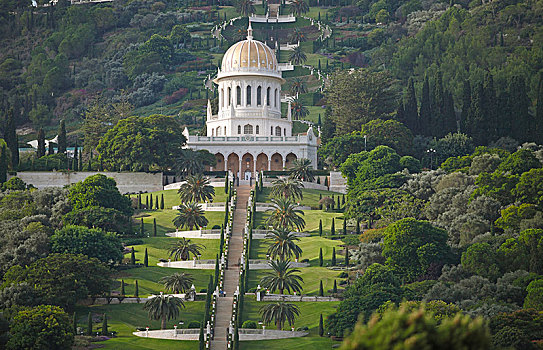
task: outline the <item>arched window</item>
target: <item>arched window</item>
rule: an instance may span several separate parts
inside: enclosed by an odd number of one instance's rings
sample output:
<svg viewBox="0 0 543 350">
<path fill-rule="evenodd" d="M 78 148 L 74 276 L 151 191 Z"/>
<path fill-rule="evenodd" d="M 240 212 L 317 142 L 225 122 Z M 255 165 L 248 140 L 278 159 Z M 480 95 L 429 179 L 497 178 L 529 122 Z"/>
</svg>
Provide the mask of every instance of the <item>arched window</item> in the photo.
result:
<svg viewBox="0 0 543 350">
<path fill-rule="evenodd" d="M 241 134 L 241 125 L 238 125 L 238 134 Z"/>
<path fill-rule="evenodd" d="M 242 87 L 238 86 L 236 88 L 236 105 L 239 106 L 241 105 L 241 88 Z"/>
<path fill-rule="evenodd" d="M 249 106 L 251 105 L 251 86 L 249 86 L 251 85 L 247 86 L 246 91 L 247 92 L 246 97 L 246 105 Z"/>
<path fill-rule="evenodd" d="M 245 124 L 247 125 L 244 125 L 244 134 L 253 134 L 253 126 L 249 124 Z"/>
<path fill-rule="evenodd" d="M 220 92 L 220 103 L 221 107 L 224 107 L 224 89 L 221 89 Z"/>
<path fill-rule="evenodd" d="M 287 136 L 286 133 L 286 128 L 284 128 L 284 135 L 282 135 L 286 137 Z"/>
<path fill-rule="evenodd" d="M 273 136 L 273 126 L 272 126 L 270 131 L 270 135 Z"/>
<path fill-rule="evenodd" d="M 281 127 L 277 126 L 275 130 L 275 136 L 281 136 Z"/>
<path fill-rule="evenodd" d="M 220 136 L 221 135 L 220 131 L 220 127 L 217 127 L 216 130 L 216 136 Z"/>
<path fill-rule="evenodd" d="M 215 133 L 213 128 L 212 130 L 212 135 L 210 136 L 215 136 Z"/>
<path fill-rule="evenodd" d="M 230 107 L 231 101 L 231 87 L 228 87 L 227 90 L 227 106 Z"/>
<path fill-rule="evenodd" d="M 262 90 L 261 86 L 258 86 L 257 91 L 257 106 L 261 106 L 262 104 Z"/>
<path fill-rule="evenodd" d="M 256 128 L 256 134 L 259 134 L 259 125 L 257 125 Z"/>
<path fill-rule="evenodd" d="M 271 89 L 272 88 L 268 87 L 266 93 L 266 98 L 267 106 L 270 106 L 271 104 L 270 97 L 271 97 L 270 95 Z"/>
<path fill-rule="evenodd" d="M 224 134 L 226 137 L 226 126 L 224 126 Z"/>
<path fill-rule="evenodd" d="M 278 91 L 279 90 L 275 89 L 274 107 L 277 107 L 278 95 Z"/>
</svg>

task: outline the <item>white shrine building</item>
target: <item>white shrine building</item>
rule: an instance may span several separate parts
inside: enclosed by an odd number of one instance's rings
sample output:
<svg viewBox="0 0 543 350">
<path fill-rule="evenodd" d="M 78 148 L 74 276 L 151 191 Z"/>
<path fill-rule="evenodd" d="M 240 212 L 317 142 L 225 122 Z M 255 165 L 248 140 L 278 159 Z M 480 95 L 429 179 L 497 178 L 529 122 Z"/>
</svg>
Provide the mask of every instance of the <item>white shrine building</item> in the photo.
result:
<svg viewBox="0 0 543 350">
<path fill-rule="evenodd" d="M 317 138 L 311 126 L 306 134 L 292 135 L 292 122 L 290 104 L 286 116 L 281 116 L 281 85 L 285 82 L 279 70 L 275 53 L 265 44 L 252 38 L 252 27 L 249 25 L 247 39 L 236 43 L 227 50 L 222 60 L 221 68 L 213 82 L 218 85 L 219 99 L 218 114 L 213 115 L 209 100 L 207 110 L 207 136 L 189 135 L 188 128 L 184 131 L 187 141 L 187 146 L 195 150 L 205 149 L 214 154 L 217 160 L 216 166 L 210 170 L 224 171 L 229 170 L 242 179 L 255 178 L 255 172 L 271 170 L 276 171 L 289 168 L 289 163 L 298 158 L 308 158 L 316 169 L 317 161 Z"/>
</svg>

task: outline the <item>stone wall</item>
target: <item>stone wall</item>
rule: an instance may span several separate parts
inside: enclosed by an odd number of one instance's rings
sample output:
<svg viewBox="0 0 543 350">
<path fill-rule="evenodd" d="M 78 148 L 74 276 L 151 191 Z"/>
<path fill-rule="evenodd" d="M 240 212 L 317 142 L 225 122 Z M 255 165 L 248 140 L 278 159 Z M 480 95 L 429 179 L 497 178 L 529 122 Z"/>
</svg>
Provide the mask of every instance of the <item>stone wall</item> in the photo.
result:
<svg viewBox="0 0 543 350">
<path fill-rule="evenodd" d="M 330 172 L 330 191 L 339 192 L 345 194 L 347 193 L 347 179 L 342 176 L 341 172 Z"/>
<path fill-rule="evenodd" d="M 108 177 L 115 179 L 120 192 L 125 193 L 150 192 L 159 191 L 163 189 L 162 180 L 162 173 L 125 172 L 18 172 L 16 176 L 22 179 L 25 183 L 30 184 L 40 189 L 51 187 L 61 187 L 82 181 L 88 177 L 100 173 Z"/>
</svg>

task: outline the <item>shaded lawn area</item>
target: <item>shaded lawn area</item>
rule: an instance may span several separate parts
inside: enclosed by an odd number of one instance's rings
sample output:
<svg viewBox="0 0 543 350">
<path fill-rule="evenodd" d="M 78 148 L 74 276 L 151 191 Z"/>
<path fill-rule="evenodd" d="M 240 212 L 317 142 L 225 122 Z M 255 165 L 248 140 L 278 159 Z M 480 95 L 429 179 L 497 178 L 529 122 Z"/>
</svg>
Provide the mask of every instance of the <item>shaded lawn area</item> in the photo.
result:
<svg viewBox="0 0 543 350">
<path fill-rule="evenodd" d="M 177 231 L 173 223 L 173 219 L 178 215 L 178 211 L 169 209 L 163 209 L 165 210 L 141 211 L 133 217 L 135 221 L 134 226 L 134 231 L 139 232 L 140 228 L 140 221 L 143 217 L 144 225 L 144 232 L 149 236 L 153 236 L 153 219 L 156 219 L 157 225 L 157 236 L 165 236 L 165 233 L 173 232 Z M 209 221 L 207 228 L 210 229 L 216 225 L 221 226 L 224 222 L 225 211 L 209 211 L 205 212 L 205 216 Z M 180 231 L 185 231 L 190 229 L 186 226 L 183 228 L 179 228 Z"/>
<path fill-rule="evenodd" d="M 135 280 L 138 280 L 139 296 L 145 296 L 165 290 L 164 287 L 158 281 L 163 277 L 176 273 L 189 273 L 194 279 L 194 283 L 197 292 L 207 287 L 209 276 L 213 274 L 215 270 L 182 269 L 168 268 L 156 266 L 160 259 L 168 259 L 170 246 L 178 240 L 178 238 L 164 237 L 143 238 L 144 244 L 140 245 L 134 246 L 135 250 L 136 262 L 143 263 L 145 248 L 148 248 L 149 267 L 143 267 L 120 271 L 115 276 L 118 281 L 124 280 L 125 284 L 125 293 L 128 295 L 134 295 Z M 215 259 L 219 246 L 219 240 L 199 239 L 189 239 L 194 243 L 202 244 L 206 247 L 202 252 L 201 259 Z M 120 291 L 121 287 L 119 282 L 114 289 Z M 128 253 L 125 257 L 131 257 Z"/>
<path fill-rule="evenodd" d="M 331 211 L 327 212 L 320 210 L 305 210 L 303 215 L 306 225 L 303 231 L 311 234 L 312 235 L 319 235 L 319 221 L 322 219 L 323 235 L 329 235 L 331 230 L 332 219 L 335 218 L 335 231 L 336 235 L 341 233 L 343 224 L 343 213 Z M 257 212 L 255 218 L 256 227 L 268 227 L 266 221 L 269 216 L 269 214 L 265 212 Z"/>
<path fill-rule="evenodd" d="M 325 267 L 307 267 L 305 268 L 298 268 L 300 271 L 299 275 L 303 278 L 304 283 L 302 285 L 303 290 L 301 294 L 314 296 L 318 295 L 320 283 L 322 279 L 323 285 L 324 295 L 328 296 L 327 290 L 332 290 L 334 281 L 337 280 L 338 289 L 343 288 L 338 284 L 342 279 L 337 276 L 343 271 L 336 271 L 328 269 Z M 267 271 L 270 272 L 273 270 L 250 270 L 249 275 L 249 289 L 256 288 L 260 283 L 261 278 L 265 275 Z M 288 293 L 284 290 L 284 294 L 294 294 L 292 293 Z M 275 291 L 275 293 L 279 293 L 279 291 Z"/>
<path fill-rule="evenodd" d="M 319 206 L 320 194 L 323 197 L 329 196 L 330 197 L 334 196 L 334 198 L 337 202 L 337 198 L 339 195 L 341 200 L 342 194 L 335 192 L 323 190 L 311 189 L 302 189 L 303 196 L 303 200 L 297 200 L 297 202 L 304 206 L 309 206 L 313 208 L 318 208 Z M 270 187 L 264 187 L 262 193 L 258 194 L 257 198 L 257 202 L 271 202 L 272 195 L 270 195 L 271 189 Z"/>
<path fill-rule="evenodd" d="M 334 312 L 339 302 L 298 302 L 294 304 L 300 308 L 300 316 L 296 319 L 294 328 L 309 327 L 309 333 L 306 337 L 276 340 L 256 341 L 245 341 L 240 343 L 240 349 L 245 350 L 260 348 L 265 348 L 269 350 L 276 349 L 284 350 L 289 349 L 298 349 L 302 350 L 311 349 L 317 350 L 324 349 L 328 349 L 335 344 L 340 344 L 326 337 L 319 337 L 318 332 L 318 325 L 321 312 L 324 319 Z M 264 305 L 268 304 L 268 302 L 256 302 L 247 298 L 244 305 L 244 311 L 243 320 L 249 320 L 260 321 L 261 317 L 258 311 Z M 276 329 L 274 325 L 270 324 L 268 329 Z"/>
<path fill-rule="evenodd" d="M 156 199 L 158 198 L 160 204 L 161 197 L 163 194 L 164 198 L 164 205 L 165 209 L 171 209 L 172 207 L 180 204 L 179 196 L 176 189 L 171 190 L 165 190 L 141 194 L 142 202 L 145 206 L 146 201 L 146 197 L 153 196 L 153 208 L 155 207 Z M 224 191 L 224 187 L 215 187 L 215 195 L 213 198 L 213 202 L 218 203 L 225 203 L 227 195 Z M 138 195 L 131 195 L 131 197 L 136 198 Z"/>
<path fill-rule="evenodd" d="M 180 349 L 189 350 L 198 349 L 198 341 L 181 341 L 171 340 L 149 339 L 134 336 L 132 332 L 136 331 L 136 328 L 149 326 L 152 329 L 160 329 L 160 321 L 149 320 L 147 312 L 143 308 L 144 304 L 137 304 L 100 305 L 87 307 L 79 306 L 76 311 L 78 316 L 78 326 L 85 330 L 87 326 L 87 316 L 89 312 L 102 315 L 106 312 L 108 319 L 108 326 L 109 330 L 118 332 L 117 337 L 106 341 L 92 344 L 97 345 L 104 349 L 117 349 L 121 350 L 134 349 L 161 349 L 169 350 Z M 185 308 L 180 311 L 180 315 L 178 319 L 167 322 L 167 328 L 173 329 L 173 325 L 182 320 L 185 324 L 179 328 L 186 328 L 189 322 L 194 320 L 201 322 L 203 315 L 205 306 L 203 301 L 185 302 Z M 93 330 L 97 331 L 101 330 L 101 323 L 93 323 Z"/>
<path fill-rule="evenodd" d="M 297 244 L 302 250 L 302 254 L 301 259 L 308 259 L 311 266 L 319 266 L 319 251 L 322 247 L 324 267 L 330 265 L 333 247 L 336 247 L 336 260 L 339 261 L 340 257 L 339 252 L 342 248 L 338 246 L 344 243 L 339 240 L 331 240 L 324 237 L 314 236 L 309 237 L 301 237 Z M 253 239 L 251 246 L 251 259 L 266 259 L 266 254 L 271 240 Z"/>
</svg>

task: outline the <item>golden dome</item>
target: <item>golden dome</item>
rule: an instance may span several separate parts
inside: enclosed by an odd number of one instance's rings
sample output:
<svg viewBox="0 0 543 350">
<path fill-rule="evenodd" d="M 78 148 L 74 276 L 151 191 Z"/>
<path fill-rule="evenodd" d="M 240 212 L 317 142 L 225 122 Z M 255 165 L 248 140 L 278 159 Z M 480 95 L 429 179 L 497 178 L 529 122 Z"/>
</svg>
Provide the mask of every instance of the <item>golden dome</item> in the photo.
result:
<svg viewBox="0 0 543 350">
<path fill-rule="evenodd" d="M 241 70 L 246 71 L 258 71 L 262 70 L 267 71 L 277 71 L 277 60 L 273 51 L 265 44 L 259 41 L 253 40 L 250 32 L 247 40 L 240 41 L 229 48 L 224 55 L 222 62 L 221 71 L 224 73 L 231 71 L 237 71 Z"/>
</svg>

